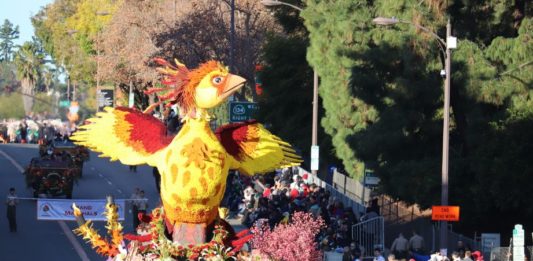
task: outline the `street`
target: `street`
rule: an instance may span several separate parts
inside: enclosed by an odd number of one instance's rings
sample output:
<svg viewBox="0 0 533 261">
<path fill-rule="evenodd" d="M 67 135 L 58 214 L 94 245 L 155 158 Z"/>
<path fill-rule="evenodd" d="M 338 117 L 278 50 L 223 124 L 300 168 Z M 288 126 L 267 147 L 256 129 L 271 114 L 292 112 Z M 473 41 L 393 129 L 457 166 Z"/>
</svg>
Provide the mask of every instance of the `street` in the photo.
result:
<svg viewBox="0 0 533 261">
<path fill-rule="evenodd" d="M 76 221 L 36 221 L 35 200 L 21 200 L 17 210 L 17 218 L 18 232 L 10 234 L 6 217 L 6 205 L 2 203 L 0 209 L 0 249 L 3 261 L 37 260 L 105 260 L 96 254 L 79 236 L 73 235 L 72 230 L 76 225 Z M 152 168 L 147 166 L 139 166 L 136 173 L 129 173 L 128 167 L 117 162 L 111 162 L 105 158 L 98 158 L 95 153 L 91 153 L 91 159 L 84 164 L 83 176 L 74 187 L 73 198 L 86 199 L 103 199 L 107 195 L 112 194 L 116 199 L 129 198 L 136 186 L 143 189 L 147 198 L 150 209 L 159 204 L 159 198 L 152 174 Z M 19 167 L 25 168 L 32 157 L 38 156 L 37 146 L 21 144 L 0 145 L 0 191 L 4 201 L 10 187 L 15 187 L 18 197 L 23 198 L 32 198 L 32 190 L 26 187 L 24 178 Z M 125 233 L 132 233 L 132 214 L 126 211 L 126 218 L 123 224 Z M 104 222 L 96 222 L 94 227 L 99 230 L 101 235 L 105 235 Z M 14 160 L 16 164 L 9 160 Z"/>
</svg>

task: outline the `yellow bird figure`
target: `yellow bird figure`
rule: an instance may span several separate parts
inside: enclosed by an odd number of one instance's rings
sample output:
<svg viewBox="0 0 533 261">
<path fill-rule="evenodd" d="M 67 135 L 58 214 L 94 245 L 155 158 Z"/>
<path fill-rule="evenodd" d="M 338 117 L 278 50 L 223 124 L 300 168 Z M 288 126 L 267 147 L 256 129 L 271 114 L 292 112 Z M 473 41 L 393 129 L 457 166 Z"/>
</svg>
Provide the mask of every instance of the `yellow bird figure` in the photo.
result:
<svg viewBox="0 0 533 261">
<path fill-rule="evenodd" d="M 177 61 L 172 65 L 163 59 L 155 59 L 163 67 L 158 69 L 163 75 L 162 83 L 170 87 L 149 90 L 148 93 L 164 93 L 159 96 L 160 103 L 166 101 L 170 104 L 177 104 L 184 113 L 184 125 L 175 137 L 167 136 L 164 124 L 148 114 L 130 108 L 107 108 L 74 134 L 73 138 L 78 144 L 86 146 L 113 160 L 118 160 L 127 165 L 147 164 L 158 168 L 161 175 L 161 195 L 166 222 L 174 241 L 183 245 L 204 243 L 206 239 L 206 229 L 218 216 L 218 209 L 226 187 L 226 178 L 230 169 L 251 175 L 268 172 L 281 167 L 298 165 L 301 161 L 289 144 L 269 132 L 260 124 L 254 121 L 226 125 L 221 127 L 214 133 L 210 128 L 207 110 L 217 106 L 244 85 L 246 79 L 229 73 L 226 67 L 215 61 L 210 61 L 200 65 L 197 69 L 190 70 Z"/>
</svg>

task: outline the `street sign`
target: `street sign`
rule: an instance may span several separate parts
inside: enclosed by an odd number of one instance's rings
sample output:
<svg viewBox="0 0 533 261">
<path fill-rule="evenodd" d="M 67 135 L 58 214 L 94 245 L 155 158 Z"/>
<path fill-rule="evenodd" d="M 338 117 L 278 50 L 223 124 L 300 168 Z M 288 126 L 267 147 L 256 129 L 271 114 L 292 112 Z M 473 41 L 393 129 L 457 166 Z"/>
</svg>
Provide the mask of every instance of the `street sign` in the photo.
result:
<svg viewBox="0 0 533 261">
<path fill-rule="evenodd" d="M 59 107 L 69 107 L 70 105 L 70 101 L 68 100 L 60 100 L 59 103 Z"/>
<path fill-rule="evenodd" d="M 229 116 L 229 121 L 232 122 L 241 122 L 253 119 L 253 117 L 258 110 L 259 108 L 257 104 L 258 103 L 244 102 L 230 102 L 229 111 L 230 109 Z"/>
<path fill-rule="evenodd" d="M 447 37 L 446 42 L 446 47 L 449 49 L 456 49 L 457 47 L 457 38 L 452 36 L 448 36 L 450 37 Z"/>
<path fill-rule="evenodd" d="M 110 89 L 99 89 L 97 93 L 97 97 L 98 111 L 103 111 L 103 108 L 106 107 L 114 107 L 114 90 Z"/>
<path fill-rule="evenodd" d="M 432 209 L 432 220 L 437 221 L 459 221 L 460 211 L 460 207 L 458 206 L 433 206 Z"/>
<path fill-rule="evenodd" d="M 485 256 L 490 256 L 490 254 L 493 248 L 501 247 L 500 246 L 500 234 L 498 233 L 482 233 L 481 236 L 481 249 L 484 257 Z"/>
<path fill-rule="evenodd" d="M 364 185 L 369 186 L 376 186 L 379 184 L 380 180 L 381 179 L 374 174 L 374 170 L 370 169 L 365 169 L 364 178 Z"/>
<path fill-rule="evenodd" d="M 311 148 L 311 170 L 318 170 L 319 168 L 319 146 L 313 145 Z"/>
<path fill-rule="evenodd" d="M 524 230 L 521 224 L 516 224 L 513 230 L 512 243 L 513 247 L 512 248 L 512 253 L 513 261 L 519 261 L 525 260 L 524 243 L 525 235 Z"/>
</svg>

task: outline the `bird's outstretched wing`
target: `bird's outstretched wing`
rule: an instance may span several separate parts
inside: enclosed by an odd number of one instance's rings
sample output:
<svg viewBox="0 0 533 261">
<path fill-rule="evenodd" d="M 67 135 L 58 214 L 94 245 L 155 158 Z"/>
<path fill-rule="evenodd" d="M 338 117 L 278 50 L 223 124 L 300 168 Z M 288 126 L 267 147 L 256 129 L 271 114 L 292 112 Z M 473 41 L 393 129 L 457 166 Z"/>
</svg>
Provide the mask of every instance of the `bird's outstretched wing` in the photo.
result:
<svg viewBox="0 0 533 261">
<path fill-rule="evenodd" d="M 283 141 L 278 137 L 272 134 L 261 125 L 255 121 L 246 121 L 248 122 L 230 124 L 222 126 L 216 130 L 217 137 L 227 152 L 235 158 L 240 164 L 238 170 L 246 174 L 251 175 L 269 172 L 279 168 L 298 165 L 303 161 L 300 158 L 291 147 L 291 145 Z"/>
<path fill-rule="evenodd" d="M 157 153 L 163 150 L 172 140 L 173 136 L 167 136 L 165 125 L 152 116 L 133 109 L 121 107 L 115 108 L 105 108 L 105 112 L 97 113 L 97 117 L 89 119 L 89 124 L 81 126 L 79 130 L 75 132 L 71 138 L 78 144 L 85 146 L 97 152 L 101 152 L 100 157 L 109 157 L 113 160 L 120 160 L 123 164 L 132 165 L 147 164 L 154 165 L 157 157 Z"/>
</svg>

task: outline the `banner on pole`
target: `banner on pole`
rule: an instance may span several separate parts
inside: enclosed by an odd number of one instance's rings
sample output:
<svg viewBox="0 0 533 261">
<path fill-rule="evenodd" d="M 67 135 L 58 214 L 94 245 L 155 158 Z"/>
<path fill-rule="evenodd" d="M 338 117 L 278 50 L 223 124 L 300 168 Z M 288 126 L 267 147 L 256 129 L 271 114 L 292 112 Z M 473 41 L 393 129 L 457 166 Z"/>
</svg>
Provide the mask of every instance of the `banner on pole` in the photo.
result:
<svg viewBox="0 0 533 261">
<path fill-rule="evenodd" d="M 37 204 L 37 220 L 63 220 L 74 221 L 75 219 L 72 207 L 73 202 L 82 212 L 86 220 L 99 221 L 106 221 L 105 215 L 104 215 L 106 203 L 106 199 L 98 200 L 92 200 L 74 199 L 70 200 L 60 199 L 38 199 Z M 119 220 L 124 220 L 125 200 L 123 199 L 118 199 L 114 201 L 118 208 Z"/>
<path fill-rule="evenodd" d="M 319 146 L 313 145 L 311 147 L 311 170 L 318 170 L 319 168 Z"/>
</svg>

